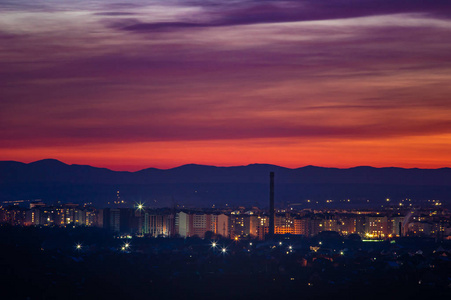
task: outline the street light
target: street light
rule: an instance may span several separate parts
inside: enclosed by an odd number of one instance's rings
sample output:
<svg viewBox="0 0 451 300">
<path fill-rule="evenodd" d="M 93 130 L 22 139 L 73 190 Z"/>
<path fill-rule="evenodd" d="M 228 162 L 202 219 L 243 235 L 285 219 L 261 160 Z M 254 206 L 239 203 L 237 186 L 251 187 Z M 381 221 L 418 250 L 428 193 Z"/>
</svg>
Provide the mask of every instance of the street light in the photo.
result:
<svg viewBox="0 0 451 300">
<path fill-rule="evenodd" d="M 136 210 L 138 211 L 142 211 L 144 208 L 144 203 L 140 202 L 136 204 Z"/>
</svg>

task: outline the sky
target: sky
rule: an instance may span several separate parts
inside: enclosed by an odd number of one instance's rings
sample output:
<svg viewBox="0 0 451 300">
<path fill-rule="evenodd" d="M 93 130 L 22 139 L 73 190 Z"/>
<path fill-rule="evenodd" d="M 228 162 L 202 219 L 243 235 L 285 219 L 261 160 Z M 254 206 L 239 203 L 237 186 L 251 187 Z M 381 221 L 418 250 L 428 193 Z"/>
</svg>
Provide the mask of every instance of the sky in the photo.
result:
<svg viewBox="0 0 451 300">
<path fill-rule="evenodd" d="M 61 0 L 0 0 L 0 160 L 30 162 L 46 158 L 54 158 L 72 164 L 86 164 L 118 170 L 135 171 L 149 167 L 168 168 L 190 163 L 225 166 L 267 163 L 293 168 L 309 165 L 344 168 L 365 165 L 380 167 L 430 168 L 451 167 L 451 2 L 447 0 L 294 0 L 282 1 L 248 0 L 241 1 L 197 0 L 128 0 L 67 1 Z"/>
</svg>

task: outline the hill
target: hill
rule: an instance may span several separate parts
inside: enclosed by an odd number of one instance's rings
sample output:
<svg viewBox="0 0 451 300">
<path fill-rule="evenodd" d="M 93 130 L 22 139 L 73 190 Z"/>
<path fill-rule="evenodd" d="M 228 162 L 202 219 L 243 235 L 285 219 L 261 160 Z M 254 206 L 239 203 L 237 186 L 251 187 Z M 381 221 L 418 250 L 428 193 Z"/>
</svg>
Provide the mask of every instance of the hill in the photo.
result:
<svg viewBox="0 0 451 300">
<path fill-rule="evenodd" d="M 308 198 L 321 205 L 325 199 L 333 199 L 336 206 L 344 199 L 352 199 L 353 204 L 367 204 L 367 199 L 378 205 L 388 198 L 398 199 L 411 198 L 416 200 L 437 199 L 447 202 L 451 197 L 451 168 L 431 169 L 378 168 L 364 166 L 344 169 L 309 166 L 293 169 L 264 164 L 253 164 L 245 166 L 220 167 L 190 164 L 166 170 L 151 168 L 135 172 L 123 172 L 83 165 L 69 165 L 54 159 L 46 159 L 27 164 L 11 161 L 0 161 L 0 201 L 6 201 L 22 199 L 42 199 L 48 202 L 60 201 L 65 202 L 91 202 L 100 206 L 115 200 L 119 189 L 121 197 L 129 202 L 145 202 L 153 206 L 170 206 L 174 201 L 180 204 L 199 207 L 234 205 L 249 205 L 267 206 L 269 171 L 275 172 L 276 198 L 279 204 L 296 203 L 305 203 Z"/>
</svg>

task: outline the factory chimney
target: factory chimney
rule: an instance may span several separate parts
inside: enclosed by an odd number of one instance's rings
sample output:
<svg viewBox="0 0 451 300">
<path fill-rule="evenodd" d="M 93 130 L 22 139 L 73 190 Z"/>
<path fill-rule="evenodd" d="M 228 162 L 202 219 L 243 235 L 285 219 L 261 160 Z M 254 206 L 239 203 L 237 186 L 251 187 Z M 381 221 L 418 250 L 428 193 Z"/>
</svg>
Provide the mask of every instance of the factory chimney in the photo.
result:
<svg viewBox="0 0 451 300">
<path fill-rule="evenodd" d="M 274 221 L 275 216 L 274 207 L 274 172 L 270 172 L 270 198 L 269 225 L 269 232 L 268 237 L 273 239 L 274 235 L 275 224 Z"/>
</svg>

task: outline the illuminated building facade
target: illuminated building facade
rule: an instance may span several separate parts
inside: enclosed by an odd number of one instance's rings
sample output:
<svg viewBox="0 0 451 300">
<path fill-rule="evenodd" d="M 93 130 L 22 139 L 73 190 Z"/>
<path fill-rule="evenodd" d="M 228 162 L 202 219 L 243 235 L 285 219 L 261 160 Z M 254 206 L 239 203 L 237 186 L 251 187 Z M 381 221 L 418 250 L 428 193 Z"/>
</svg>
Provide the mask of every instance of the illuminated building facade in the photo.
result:
<svg viewBox="0 0 451 300">
<path fill-rule="evenodd" d="M 21 226 L 99 226 L 117 234 L 135 234 L 156 237 L 162 236 L 167 237 L 178 235 L 185 237 L 197 236 L 203 238 L 209 233 L 229 238 L 255 238 L 263 240 L 269 232 L 269 216 L 254 208 L 246 210 L 243 206 L 234 211 L 228 210 L 214 210 L 178 211 L 168 208 L 164 209 L 108 208 L 98 210 L 91 207 L 83 207 L 76 204 L 67 204 L 56 206 L 47 206 L 42 203 L 32 203 L 28 209 L 18 205 L 10 205 L 6 207 L 0 207 L 0 222 Z M 275 227 L 275 234 L 283 234 L 302 235 L 310 237 L 323 232 L 337 232 L 344 237 L 355 233 L 366 239 L 387 239 L 402 236 L 420 236 L 442 238 L 447 238 L 451 233 L 450 216 L 445 210 L 433 209 L 395 211 L 391 210 L 369 211 L 314 211 L 308 210 L 287 212 L 283 210 L 279 210 L 274 219 Z"/>
<path fill-rule="evenodd" d="M 153 237 L 167 237 L 172 235 L 172 228 L 173 216 L 166 214 L 160 214 L 149 212 L 144 212 L 143 215 L 143 225 L 142 223 L 143 228 L 142 233 L 145 235 L 149 235 Z"/>
<path fill-rule="evenodd" d="M 204 237 L 207 232 L 211 232 L 214 234 L 219 234 L 222 236 L 229 237 L 229 223 L 229 217 L 224 214 L 215 214 L 193 213 L 185 212 L 181 211 L 176 214 L 175 227 L 175 231 L 182 237 L 189 237 L 193 236 Z"/>
<path fill-rule="evenodd" d="M 275 220 L 275 234 L 294 234 L 295 229 L 294 222 L 293 218 L 288 214 L 283 214 L 285 215 L 276 215 Z"/>
<path fill-rule="evenodd" d="M 388 220 L 387 216 L 366 216 L 366 228 L 365 237 L 374 238 L 383 238 L 381 239 L 388 237 Z"/>
</svg>

